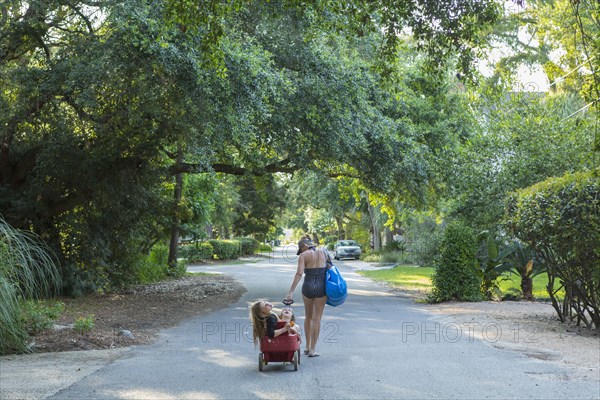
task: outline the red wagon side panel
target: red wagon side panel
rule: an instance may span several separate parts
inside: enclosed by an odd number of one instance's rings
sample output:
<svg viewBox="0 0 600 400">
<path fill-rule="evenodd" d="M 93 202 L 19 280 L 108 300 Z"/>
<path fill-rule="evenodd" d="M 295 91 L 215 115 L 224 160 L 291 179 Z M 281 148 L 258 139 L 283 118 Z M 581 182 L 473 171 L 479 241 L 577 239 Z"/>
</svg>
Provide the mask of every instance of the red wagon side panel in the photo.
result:
<svg viewBox="0 0 600 400">
<path fill-rule="evenodd" d="M 260 347 L 261 352 L 263 352 L 265 361 L 268 362 L 293 362 L 294 353 L 299 350 L 301 341 L 300 337 L 298 335 L 285 333 L 275 338 L 271 338 L 265 337 L 261 340 Z"/>
</svg>

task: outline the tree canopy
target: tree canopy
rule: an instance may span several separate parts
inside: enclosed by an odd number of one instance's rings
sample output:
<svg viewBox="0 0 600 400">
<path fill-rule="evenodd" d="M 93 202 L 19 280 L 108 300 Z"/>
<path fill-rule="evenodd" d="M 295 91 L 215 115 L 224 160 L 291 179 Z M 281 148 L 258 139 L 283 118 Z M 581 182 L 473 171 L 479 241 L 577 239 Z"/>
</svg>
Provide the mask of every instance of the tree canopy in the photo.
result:
<svg viewBox="0 0 600 400">
<path fill-rule="evenodd" d="M 473 102 L 461 79 L 476 76 L 474 63 L 491 37 L 489 27 L 503 15 L 498 1 L 314 0 L 247 1 L 237 0 L 96 0 L 6 0 L 0 24 L 0 214 L 14 227 L 35 231 L 61 255 L 65 285 L 72 289 L 83 281 L 108 286 L 133 280 L 151 246 L 169 236 L 174 247 L 181 229 L 200 235 L 206 223 L 232 235 L 268 235 L 274 228 L 288 190 L 305 187 L 319 197 L 320 218 L 333 218 L 339 226 L 351 209 L 368 213 L 372 230 L 380 229 L 381 221 L 408 207 L 439 208 L 439 200 L 461 199 L 448 207 L 457 214 L 478 213 L 476 192 L 485 183 L 496 204 L 485 221 L 495 219 L 505 188 L 519 188 L 560 170 L 587 167 L 588 161 L 574 158 L 548 169 L 559 151 L 578 152 L 573 141 L 588 145 L 590 129 L 565 138 L 559 134 L 577 121 L 556 121 L 554 131 L 542 127 L 533 116 L 524 125 L 510 114 L 482 124 L 479 118 L 490 112 L 483 103 Z M 555 146 L 526 163 L 538 140 L 556 134 Z M 561 99 L 544 110 L 572 110 L 579 101 L 576 92 L 568 108 Z M 523 167 L 537 172 L 516 182 L 511 177 Z M 594 27 L 591 15 L 578 13 L 587 33 Z M 287 175 L 280 186 L 277 173 Z M 501 153 L 499 164 L 488 163 Z M 586 77 L 584 87 L 594 86 Z"/>
</svg>

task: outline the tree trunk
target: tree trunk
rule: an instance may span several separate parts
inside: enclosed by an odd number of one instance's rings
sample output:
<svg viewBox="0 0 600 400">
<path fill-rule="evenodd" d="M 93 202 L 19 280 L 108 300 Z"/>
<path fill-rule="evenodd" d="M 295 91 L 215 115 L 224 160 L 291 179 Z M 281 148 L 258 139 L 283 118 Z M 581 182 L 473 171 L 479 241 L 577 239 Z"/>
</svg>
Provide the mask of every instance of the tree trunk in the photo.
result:
<svg viewBox="0 0 600 400">
<path fill-rule="evenodd" d="M 342 218 L 336 216 L 335 218 L 337 226 L 338 239 L 341 240 L 345 239 L 345 230 L 344 230 Z"/>
<path fill-rule="evenodd" d="M 533 291 L 533 282 L 531 277 L 525 276 L 521 276 L 521 286 L 523 297 L 524 300 L 533 301 L 534 299 L 532 291 Z"/>
<path fill-rule="evenodd" d="M 387 226 L 385 227 L 384 228 L 384 241 L 383 245 L 386 246 L 392 243 L 394 239 L 393 238 L 393 233 Z"/>
<path fill-rule="evenodd" d="M 368 211 L 372 227 L 373 251 L 381 251 L 381 233 L 379 227 L 377 223 L 377 219 L 375 214 L 376 210 L 370 204 L 368 192 L 366 196 Z"/>
<path fill-rule="evenodd" d="M 320 240 L 318 234 L 319 233 L 314 232 L 313 235 L 312 240 L 314 244 L 318 246 L 320 242 Z"/>
<path fill-rule="evenodd" d="M 179 208 L 182 197 L 183 183 L 183 175 L 180 173 L 175 174 L 174 203 L 171 225 L 170 240 L 168 262 L 169 271 L 174 272 L 177 267 L 177 259 L 179 236 L 180 227 L 179 212 Z M 178 150 L 177 161 L 179 162 L 183 162 L 183 152 Z"/>
</svg>

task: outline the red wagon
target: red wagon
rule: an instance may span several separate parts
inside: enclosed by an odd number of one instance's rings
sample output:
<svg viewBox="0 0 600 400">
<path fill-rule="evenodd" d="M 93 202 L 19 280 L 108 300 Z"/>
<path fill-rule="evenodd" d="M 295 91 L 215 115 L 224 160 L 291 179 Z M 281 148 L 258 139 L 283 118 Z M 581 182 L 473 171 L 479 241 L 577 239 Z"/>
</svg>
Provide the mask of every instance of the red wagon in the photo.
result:
<svg viewBox="0 0 600 400">
<path fill-rule="evenodd" d="M 288 333 L 290 332 L 286 332 L 274 338 L 270 338 L 266 336 L 261 339 L 259 357 L 258 361 L 259 371 L 263 371 L 264 366 L 271 362 L 288 362 L 294 365 L 294 371 L 297 371 L 300 363 L 300 349 L 301 339 L 299 335 Z M 286 324 L 283 322 L 278 322 L 276 329 L 279 329 Z"/>
</svg>

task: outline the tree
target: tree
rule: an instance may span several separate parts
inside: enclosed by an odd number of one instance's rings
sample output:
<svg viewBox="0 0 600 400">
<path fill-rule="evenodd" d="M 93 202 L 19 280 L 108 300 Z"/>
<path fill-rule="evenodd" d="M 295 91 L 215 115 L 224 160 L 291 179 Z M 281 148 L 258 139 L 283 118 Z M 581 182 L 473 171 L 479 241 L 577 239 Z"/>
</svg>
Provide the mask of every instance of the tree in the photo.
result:
<svg viewBox="0 0 600 400">
<path fill-rule="evenodd" d="M 516 82 L 518 68 L 525 66 L 542 69 L 551 83 L 546 87 L 538 82 L 524 82 L 519 85 L 519 89 L 537 92 L 549 92 L 555 94 L 578 94 L 583 103 L 576 109 L 571 111 L 573 116 L 592 111 L 597 116 L 600 112 L 598 100 L 600 96 L 600 59 L 595 55 L 600 53 L 600 26 L 599 11 L 596 3 L 592 1 L 574 1 L 561 0 L 552 2 L 542 1 L 520 2 L 510 4 L 507 11 L 494 27 L 490 42 L 509 47 L 512 54 L 500 58 L 495 67 L 495 72 L 491 80 L 498 87 L 508 88 Z M 597 134 L 591 150 L 598 152 L 600 148 L 599 134 Z"/>
<path fill-rule="evenodd" d="M 588 168 L 593 164 L 592 148 L 595 134 L 595 122 L 590 114 L 583 114 L 569 118 L 584 102 L 576 95 L 538 95 L 526 93 L 513 93 L 490 104 L 490 99 L 484 96 L 480 100 L 480 109 L 485 118 L 480 129 L 461 149 L 454 162 L 455 168 L 448 177 L 449 189 L 448 195 L 452 198 L 452 213 L 466 219 L 471 225 L 483 230 L 496 230 L 503 215 L 505 197 L 513 190 L 526 187 L 549 177 Z"/>
<path fill-rule="evenodd" d="M 536 255 L 532 248 L 519 240 L 515 240 L 508 245 L 509 253 L 505 259 L 506 261 L 496 269 L 501 273 L 510 271 L 515 273 L 520 277 L 521 281 L 520 285 L 523 299 L 528 300 L 534 300 L 533 291 L 533 278 L 538 275 L 547 271 L 542 259 Z"/>
<path fill-rule="evenodd" d="M 219 44 L 226 31 L 226 23 L 238 14 L 253 10 L 255 15 L 294 13 L 311 22 L 303 32 L 304 39 L 340 31 L 351 37 L 361 37 L 373 32 L 384 33 L 383 40 L 373 48 L 381 61 L 378 69 L 389 72 L 394 69 L 389 67 L 398 57 L 397 51 L 405 37 L 411 37 L 416 43 L 418 48 L 427 54 L 430 67 L 434 69 L 458 54 L 457 64 L 463 73 L 469 74 L 471 65 L 485 36 L 478 34 L 498 18 L 501 10 L 498 2 L 491 0 L 480 1 L 472 0 L 463 0 L 450 2 L 426 0 L 411 1 L 403 0 L 384 0 L 376 2 L 368 0 L 342 0 L 310 1 L 285 0 L 274 2 L 254 1 L 249 4 L 241 0 L 228 1 L 209 0 L 199 4 L 190 0 L 166 0 L 165 7 L 170 25 L 175 25 L 183 32 L 205 31 L 203 46 L 212 65 L 222 66 Z"/>
<path fill-rule="evenodd" d="M 180 195 L 170 200 L 164 186 L 172 172 L 167 169 L 181 158 L 196 161 L 196 171 L 210 171 L 211 149 L 248 130 L 252 123 L 240 124 L 242 120 L 252 121 L 253 104 L 245 94 L 257 99 L 264 97 L 244 89 L 258 86 L 248 63 L 258 54 L 233 48 L 230 71 L 240 71 L 225 81 L 202 70 L 193 48 L 186 48 L 176 41 L 166 46 L 155 39 L 159 33 L 156 13 L 147 7 L 130 9 L 127 2 L 104 10 L 106 14 L 99 27 L 83 24 L 89 32 L 70 31 L 69 17 L 90 20 L 86 12 L 80 15 L 71 3 L 62 7 L 73 14 L 52 9 L 50 4 L 34 2 L 22 16 L 16 8 L 15 19 L 24 25 L 33 24 L 31 14 L 37 15 L 35 21 L 63 39 L 60 43 L 45 37 L 53 47 L 45 59 L 37 60 L 34 46 L 30 49 L 15 39 L 16 59 L 7 61 L 7 68 L 3 70 L 7 90 L 2 92 L 3 102 L 11 105 L 2 111 L 2 152 L 0 162 L 3 166 L 1 179 L 2 207 L 8 219 L 20 227 L 31 226 L 43 236 L 49 238 L 54 249 L 63 249 L 65 276 L 72 275 L 74 279 L 65 279 L 66 284 L 74 287 L 86 271 L 90 272 L 95 285 L 123 283 L 135 278 L 134 272 L 140 255 L 159 237 L 163 237 L 170 221 L 177 221 Z M 275 90 L 275 82 L 265 81 L 262 89 Z M 181 182 L 171 188 L 181 194 Z M 65 20 L 52 20 L 54 11 Z M 85 9 L 91 16 L 96 9 Z M 17 24 L 9 26 L 18 32 Z M 217 164 L 215 169 L 228 167 Z M 235 81 L 238 76 L 247 81 Z"/>
<path fill-rule="evenodd" d="M 191 174 L 185 176 L 183 203 L 182 208 L 184 210 L 181 216 L 182 231 L 182 235 L 190 237 L 195 241 L 209 237 L 209 228 L 216 220 L 215 215 L 224 215 L 225 211 L 219 207 L 227 201 L 236 201 L 236 193 L 232 192 L 222 195 L 224 191 L 220 189 L 223 182 L 214 175 L 208 174 Z"/>
<path fill-rule="evenodd" d="M 240 194 L 240 199 L 236 213 L 236 218 L 233 222 L 232 227 L 233 233 L 238 236 L 252 236 L 256 238 L 260 241 L 264 241 L 269 231 L 275 228 L 275 223 L 276 217 L 282 210 L 284 206 L 284 199 L 285 195 L 283 189 L 277 185 L 277 183 L 272 175 L 258 177 L 246 176 L 236 180 L 235 184 L 237 188 L 236 192 Z"/>
<path fill-rule="evenodd" d="M 526 27 L 533 32 L 539 43 L 539 48 L 560 49 L 561 53 L 556 57 L 550 57 L 542 64 L 550 82 L 556 83 L 550 88 L 558 91 L 567 89 L 576 91 L 584 97 L 586 103 L 597 101 L 600 96 L 600 61 L 596 55 L 600 53 L 600 25 L 598 5 L 591 1 L 584 1 L 572 2 L 563 0 L 551 3 L 540 1 L 534 1 L 522 10 L 523 17 L 527 23 Z"/>
<path fill-rule="evenodd" d="M 464 55 L 477 38 L 473 29 L 479 23 L 494 19 L 493 2 L 462 1 L 455 4 L 456 16 L 439 3 L 387 1 L 382 8 L 367 2 L 310 2 L 309 7 L 300 7 L 292 0 L 274 5 L 274 13 L 263 3 L 209 1 L 178 9 L 183 2 L 100 1 L 91 3 L 72 0 L 58 2 L 9 0 L 0 27 L 0 83 L 0 210 L 14 227 L 34 229 L 60 254 L 67 293 L 132 283 L 149 247 L 171 235 L 172 263 L 185 203 L 183 174 L 217 172 L 239 176 L 262 176 L 277 172 L 290 173 L 303 169 L 317 170 L 329 176 L 350 176 L 359 180 L 373 192 L 401 191 L 419 197 L 429 180 L 424 138 L 411 136 L 410 128 L 388 112 L 403 108 L 385 86 L 367 49 L 380 41 L 381 26 L 398 31 L 405 26 L 416 27 L 417 48 L 427 38 L 453 38 L 430 47 L 432 56 L 448 57 L 450 50 L 465 45 Z M 371 32 L 355 42 L 330 30 L 348 18 L 355 21 L 364 19 Z M 326 32 L 318 27 L 319 6 L 334 12 Z M 277 31 L 287 40 L 287 47 L 271 39 Z M 242 24 L 253 16 L 257 24 Z M 285 24 L 296 29 L 272 29 Z M 421 17 L 436 17 L 433 24 Z"/>
<path fill-rule="evenodd" d="M 294 212 L 302 215 L 301 225 L 290 224 L 291 227 L 297 227 L 304 231 L 323 232 L 322 228 L 335 222 L 335 228 L 340 239 L 345 238 L 345 230 L 344 221 L 350 218 L 355 208 L 354 196 L 344 195 L 342 187 L 349 183 L 347 179 L 341 178 L 332 178 L 313 171 L 304 171 L 295 174 L 293 178 L 287 182 L 287 193 L 286 204 L 288 209 L 294 210 Z M 305 214 L 312 210 L 318 217 L 320 222 L 313 221 L 312 215 Z"/>
</svg>

